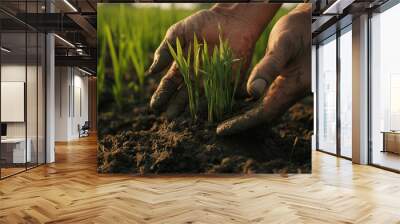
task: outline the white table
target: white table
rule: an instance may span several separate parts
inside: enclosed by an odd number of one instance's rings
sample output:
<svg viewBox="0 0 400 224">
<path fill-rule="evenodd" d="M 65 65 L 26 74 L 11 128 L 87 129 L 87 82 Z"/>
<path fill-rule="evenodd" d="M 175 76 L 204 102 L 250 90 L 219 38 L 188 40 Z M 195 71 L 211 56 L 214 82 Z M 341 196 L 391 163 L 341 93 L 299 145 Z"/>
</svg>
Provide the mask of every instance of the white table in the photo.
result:
<svg viewBox="0 0 400 224">
<path fill-rule="evenodd" d="M 31 162 L 31 148 L 32 142 L 30 138 L 27 138 L 25 143 L 25 138 L 4 138 L 6 139 L 1 139 L 2 148 L 5 147 L 12 147 L 13 153 L 13 158 L 12 162 L 15 163 L 20 163 Z M 26 141 L 28 143 L 25 152 L 25 145 Z"/>
</svg>

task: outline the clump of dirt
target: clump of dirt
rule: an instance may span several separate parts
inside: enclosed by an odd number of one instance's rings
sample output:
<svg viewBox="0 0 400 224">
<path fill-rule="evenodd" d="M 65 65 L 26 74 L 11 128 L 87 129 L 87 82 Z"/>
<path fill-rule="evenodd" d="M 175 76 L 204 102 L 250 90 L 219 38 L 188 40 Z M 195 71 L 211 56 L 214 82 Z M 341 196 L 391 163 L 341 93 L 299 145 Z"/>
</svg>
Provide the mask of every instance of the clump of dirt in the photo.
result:
<svg viewBox="0 0 400 224">
<path fill-rule="evenodd" d="M 98 155 L 98 171 L 104 173 L 221 173 L 311 173 L 311 139 L 313 120 L 312 98 L 309 97 L 294 106 L 280 119 L 275 126 L 265 126 L 256 128 L 237 135 L 226 137 L 220 137 L 215 134 L 216 127 L 201 120 L 193 123 L 185 116 L 169 121 L 161 116 L 157 116 L 150 111 L 146 105 L 136 105 L 130 114 L 116 115 L 112 113 L 103 113 L 100 117 L 100 129 Z"/>
</svg>

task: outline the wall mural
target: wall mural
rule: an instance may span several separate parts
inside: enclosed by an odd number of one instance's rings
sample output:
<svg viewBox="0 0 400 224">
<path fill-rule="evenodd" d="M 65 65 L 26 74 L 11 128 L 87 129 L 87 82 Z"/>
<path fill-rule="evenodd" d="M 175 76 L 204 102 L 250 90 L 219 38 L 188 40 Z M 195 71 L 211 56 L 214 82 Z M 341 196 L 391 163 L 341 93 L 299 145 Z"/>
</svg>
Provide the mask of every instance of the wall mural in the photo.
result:
<svg viewBox="0 0 400 224">
<path fill-rule="evenodd" d="M 104 3 L 98 5 L 98 77 L 97 81 L 98 97 L 98 171 L 102 173 L 174 174 L 185 173 L 311 173 L 311 140 L 313 125 L 313 99 L 311 91 L 311 4 L 276 4 L 254 3 L 239 4 L 147 3 L 124 4 L 120 3 Z"/>
</svg>

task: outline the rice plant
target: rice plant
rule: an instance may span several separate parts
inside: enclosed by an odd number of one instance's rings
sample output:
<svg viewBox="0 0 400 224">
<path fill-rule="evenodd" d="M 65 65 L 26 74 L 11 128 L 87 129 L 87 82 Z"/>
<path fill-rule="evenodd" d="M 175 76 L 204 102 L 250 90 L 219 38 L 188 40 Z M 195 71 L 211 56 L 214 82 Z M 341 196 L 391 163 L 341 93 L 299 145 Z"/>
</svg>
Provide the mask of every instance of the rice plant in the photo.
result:
<svg viewBox="0 0 400 224">
<path fill-rule="evenodd" d="M 197 118 L 196 112 L 197 114 L 199 95 L 199 87 L 197 77 L 197 75 L 192 79 L 191 75 L 191 71 L 194 63 L 198 67 L 199 63 L 198 59 L 199 49 L 198 43 L 194 45 L 194 62 L 191 61 L 191 51 L 192 47 L 189 45 L 187 54 L 183 51 L 182 47 L 178 38 L 176 40 L 176 52 L 172 45 L 168 42 L 167 42 L 170 52 L 174 59 L 182 76 L 188 93 L 189 109 L 193 120 Z M 199 69 L 194 69 L 197 74 Z"/>
<path fill-rule="evenodd" d="M 112 92 L 115 98 L 116 102 L 118 106 L 122 106 L 122 99 L 123 101 L 122 93 L 122 89 L 123 79 L 122 81 L 121 67 L 118 58 L 117 53 L 112 40 L 111 32 L 108 26 L 105 26 L 104 29 L 105 35 L 108 45 L 109 49 L 109 53 L 112 61 L 114 76 L 114 84 L 112 87 Z"/>
<path fill-rule="evenodd" d="M 185 86 L 188 92 L 189 109 L 191 114 L 192 119 L 196 119 L 199 104 L 200 80 L 203 80 L 204 91 L 207 101 L 208 121 L 212 122 L 221 120 L 225 114 L 231 112 L 234 102 L 234 98 L 238 83 L 240 74 L 240 63 L 235 65 L 240 59 L 234 59 L 233 53 L 227 41 L 219 37 L 219 45 L 214 47 L 212 54 L 209 55 L 207 42 L 204 40 L 202 46 L 198 41 L 194 33 L 193 44 L 193 60 L 192 57 L 192 45 L 189 45 L 187 55 L 183 50 L 180 42 L 178 38 L 176 40 L 176 49 L 168 42 L 169 49 L 183 77 Z"/>
<path fill-rule="evenodd" d="M 226 39 L 224 41 L 220 35 L 219 40 L 219 45 L 215 46 L 211 54 L 209 55 L 207 42 L 204 39 L 203 50 L 201 55 L 202 63 L 201 69 L 203 80 L 204 90 L 207 101 L 208 111 L 208 122 L 220 121 L 224 115 L 231 112 L 234 104 L 234 98 L 240 76 L 240 64 L 239 59 L 235 59 L 232 51 Z M 238 62 L 238 64 L 234 64 Z"/>
</svg>

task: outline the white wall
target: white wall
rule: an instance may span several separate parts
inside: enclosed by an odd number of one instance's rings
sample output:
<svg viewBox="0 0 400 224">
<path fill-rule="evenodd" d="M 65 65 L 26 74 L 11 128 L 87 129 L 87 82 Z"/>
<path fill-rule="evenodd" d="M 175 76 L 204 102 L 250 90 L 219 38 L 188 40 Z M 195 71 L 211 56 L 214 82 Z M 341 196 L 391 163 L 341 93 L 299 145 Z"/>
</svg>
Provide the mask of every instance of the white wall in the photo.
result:
<svg viewBox="0 0 400 224">
<path fill-rule="evenodd" d="M 26 68 L 24 63 L 24 65 L 14 64 L 6 64 L 1 66 L 1 81 L 7 82 L 12 81 L 25 82 Z M 7 122 L 7 137 L 25 137 L 25 122 Z M 34 68 L 32 66 L 28 66 L 28 72 Z M 27 93 L 28 96 L 32 95 L 33 97 L 33 93 Z M 1 110 L 7 110 L 7 108 L 1 108 Z M 36 92 L 34 94 L 36 97 Z"/>
<path fill-rule="evenodd" d="M 68 94 L 69 90 L 70 78 L 68 74 L 69 69 L 66 67 L 56 67 L 55 70 L 55 141 L 64 141 L 68 140 L 69 125 L 68 124 L 69 110 L 68 112 L 69 107 L 68 102 L 69 98 Z"/>
<path fill-rule="evenodd" d="M 79 138 L 78 125 L 83 125 L 85 121 L 88 121 L 88 78 L 81 72 L 77 69 L 72 67 L 56 67 L 56 76 L 55 107 L 55 141 L 67 141 Z"/>
</svg>

